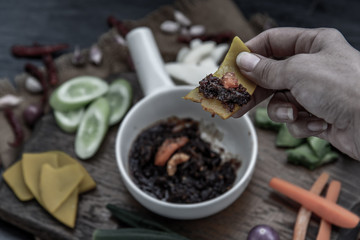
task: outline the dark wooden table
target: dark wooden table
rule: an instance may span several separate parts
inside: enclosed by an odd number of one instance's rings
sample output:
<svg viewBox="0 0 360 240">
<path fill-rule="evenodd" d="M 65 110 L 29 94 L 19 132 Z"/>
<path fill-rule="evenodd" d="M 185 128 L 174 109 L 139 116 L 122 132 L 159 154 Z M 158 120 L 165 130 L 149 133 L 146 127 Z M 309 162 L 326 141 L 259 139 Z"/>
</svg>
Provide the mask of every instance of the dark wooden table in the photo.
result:
<svg viewBox="0 0 360 240">
<path fill-rule="evenodd" d="M 72 1 L 68 0 L 40 1 L 12 0 L 14 1 L 0 1 L 0 78 L 6 77 L 12 79 L 17 74 L 23 71 L 24 60 L 14 60 L 9 51 L 10 47 L 14 44 L 27 44 L 39 41 L 44 43 L 65 42 L 85 48 L 95 42 L 100 35 L 108 29 L 105 22 L 107 16 L 114 15 L 121 19 L 139 19 L 164 4 L 170 4 L 174 1 L 161 0 L 147 1 L 142 0 L 122 1 L 115 0 L 101 1 Z M 269 132 L 258 130 L 260 149 L 259 162 L 254 178 L 241 201 L 239 201 L 222 215 L 214 216 L 220 226 L 225 226 L 228 220 L 220 223 L 223 216 L 229 216 L 232 209 L 241 215 L 231 219 L 238 222 L 234 227 L 243 222 L 246 230 L 255 222 L 260 222 L 268 217 L 276 217 L 278 212 L 286 211 L 287 213 L 279 215 L 274 221 L 276 225 L 285 225 L 289 230 L 283 234 L 288 236 L 296 214 L 297 205 L 291 204 L 286 200 L 274 194 L 270 194 L 268 189 L 264 188 L 267 179 L 274 174 L 283 173 L 296 183 L 310 186 L 316 175 L 323 170 L 329 171 L 333 177 L 340 179 L 344 182 L 346 189 L 339 202 L 348 207 L 360 200 L 360 194 L 355 181 L 359 182 L 358 173 L 360 169 L 358 164 L 345 158 L 334 165 L 312 172 L 285 164 L 283 151 L 277 149 L 272 145 L 274 136 Z M 351 44 L 356 48 L 360 50 L 360 16 L 357 11 L 360 7 L 360 2 L 356 0 L 339 1 L 333 0 L 326 1 L 316 0 L 293 1 L 281 0 L 270 1 L 264 0 L 236 0 L 236 2 L 247 18 L 258 12 L 266 13 L 277 21 L 279 26 L 318 27 L 334 27 L 340 30 Z M 0 222 L 0 239 L 28 239 L 29 235 L 4 222 Z M 191 223 L 202 229 L 208 224 L 214 224 L 210 219 L 205 220 L 187 223 L 177 227 L 175 221 L 170 223 L 171 227 L 182 232 L 189 230 Z M 259 203 L 270 204 L 275 204 L 272 209 L 261 208 L 246 212 L 240 212 L 245 209 L 240 204 L 246 204 L 249 199 Z M 228 236 L 226 232 L 215 236 L 231 239 L 235 236 Z M 316 223 L 311 226 L 312 234 L 316 233 Z M 189 232 L 189 236 L 202 236 L 192 232 Z M 269 162 L 273 164 L 271 170 L 267 169 Z M 245 221 L 253 218 L 258 219 L 253 221 Z M 19 226 L 25 229 L 29 230 L 27 226 Z"/>
</svg>

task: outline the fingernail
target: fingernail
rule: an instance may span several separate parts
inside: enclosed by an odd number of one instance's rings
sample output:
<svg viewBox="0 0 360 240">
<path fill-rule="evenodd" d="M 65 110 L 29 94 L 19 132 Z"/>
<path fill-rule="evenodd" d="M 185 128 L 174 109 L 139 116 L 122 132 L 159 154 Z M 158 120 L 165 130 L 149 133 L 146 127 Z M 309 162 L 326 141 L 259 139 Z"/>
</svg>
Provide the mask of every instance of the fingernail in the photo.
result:
<svg viewBox="0 0 360 240">
<path fill-rule="evenodd" d="M 260 60 L 260 58 L 253 54 L 246 52 L 242 52 L 237 56 L 236 61 L 236 62 L 239 68 L 246 71 L 250 72 L 253 71 L 256 66 Z"/>
<path fill-rule="evenodd" d="M 277 118 L 278 118 L 282 120 L 294 120 L 294 118 L 293 109 L 291 108 L 284 107 L 280 107 L 278 108 L 277 108 L 275 113 Z"/>
<path fill-rule="evenodd" d="M 328 125 L 327 123 L 321 120 L 317 120 L 319 121 L 312 121 L 307 124 L 307 127 L 309 130 L 314 132 L 323 131 L 327 129 Z"/>
</svg>

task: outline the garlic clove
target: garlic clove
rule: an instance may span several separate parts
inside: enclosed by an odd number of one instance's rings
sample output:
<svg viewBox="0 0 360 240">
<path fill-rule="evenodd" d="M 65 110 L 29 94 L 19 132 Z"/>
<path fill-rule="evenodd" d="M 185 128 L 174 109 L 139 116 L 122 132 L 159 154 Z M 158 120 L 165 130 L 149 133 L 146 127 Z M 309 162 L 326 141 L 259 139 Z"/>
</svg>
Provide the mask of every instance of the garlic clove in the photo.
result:
<svg viewBox="0 0 360 240">
<path fill-rule="evenodd" d="M 183 47 L 178 51 L 177 55 L 176 60 L 178 62 L 183 62 L 183 60 L 190 50 L 188 47 Z"/>
<path fill-rule="evenodd" d="M 114 37 L 116 41 L 119 45 L 126 46 L 126 41 L 120 34 L 116 33 Z"/>
<path fill-rule="evenodd" d="M 43 91 L 43 90 L 42 86 L 38 80 L 31 76 L 28 76 L 25 80 L 25 86 L 26 90 L 27 90 L 32 93 L 39 93 Z"/>
<path fill-rule="evenodd" d="M 19 97 L 11 94 L 8 94 L 0 98 L 0 109 L 4 109 L 10 107 L 14 107 L 18 105 L 22 102 L 22 98 Z"/>
<path fill-rule="evenodd" d="M 95 64 L 98 65 L 101 63 L 103 55 L 102 52 L 99 47 L 96 44 L 94 45 L 90 48 L 89 56 L 90 54 L 90 61 Z"/>
<path fill-rule="evenodd" d="M 177 22 L 172 21 L 168 20 L 164 21 L 160 26 L 160 28 L 163 32 L 170 33 L 176 33 L 180 28 L 180 24 Z"/>
<path fill-rule="evenodd" d="M 195 37 L 200 36 L 204 34 L 205 34 L 205 26 L 201 25 L 194 25 L 190 27 L 189 32 L 190 36 Z"/>
<path fill-rule="evenodd" d="M 185 63 L 193 64 L 197 64 L 199 62 L 204 58 L 211 54 L 216 45 L 216 43 L 211 41 L 207 41 L 209 42 L 204 42 L 204 43 L 190 50 L 190 51 L 185 57 L 183 61 Z"/>
<path fill-rule="evenodd" d="M 175 10 L 174 13 L 174 17 L 177 22 L 181 25 L 186 27 L 191 25 L 191 20 L 187 17 L 181 12 L 177 10 Z"/>
<path fill-rule="evenodd" d="M 225 43 L 221 43 L 223 44 L 218 44 L 215 48 L 211 53 L 211 56 L 217 64 L 218 63 L 225 57 L 225 55 L 229 48 L 229 44 Z"/>
<path fill-rule="evenodd" d="M 194 49 L 198 47 L 202 44 L 202 40 L 201 40 L 197 38 L 196 38 L 192 40 L 191 40 L 189 44 L 191 49 Z"/>
<path fill-rule="evenodd" d="M 198 85 L 200 80 L 201 80 L 210 73 L 214 72 L 217 70 L 217 66 L 210 66 L 208 65 L 200 66 L 192 64 L 180 63 L 172 62 L 174 63 L 168 63 L 165 65 L 165 69 L 173 79 L 179 80 L 188 84 L 196 86 Z"/>
</svg>

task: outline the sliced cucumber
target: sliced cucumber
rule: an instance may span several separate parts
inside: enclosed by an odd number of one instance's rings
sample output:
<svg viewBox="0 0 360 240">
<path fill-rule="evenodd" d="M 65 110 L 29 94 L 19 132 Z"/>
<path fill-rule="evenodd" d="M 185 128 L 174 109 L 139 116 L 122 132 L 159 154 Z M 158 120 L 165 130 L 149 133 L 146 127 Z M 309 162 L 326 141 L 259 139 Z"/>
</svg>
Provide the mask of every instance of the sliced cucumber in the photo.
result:
<svg viewBox="0 0 360 240">
<path fill-rule="evenodd" d="M 81 109 L 69 111 L 67 112 L 63 112 L 55 110 L 54 109 L 54 114 L 57 125 L 64 131 L 70 133 L 75 132 L 77 129 L 83 116 L 84 112 L 84 108 L 81 108 Z"/>
<path fill-rule="evenodd" d="M 91 76 L 82 76 L 71 79 L 64 83 L 54 91 L 50 98 L 50 104 L 55 110 L 62 111 L 68 111 L 78 109 L 84 106 L 90 102 L 98 97 L 104 95 L 108 90 L 108 84 L 103 80 L 99 78 Z"/>
<path fill-rule="evenodd" d="M 100 146 L 102 141 L 104 138 L 108 128 L 108 124 L 110 113 L 110 107 L 108 102 L 105 98 L 101 97 L 96 100 L 87 108 L 78 128 L 75 141 L 75 151 L 78 157 L 82 159 L 87 159 L 93 156 L 96 152 Z"/>
<path fill-rule="evenodd" d="M 130 84 L 126 80 L 122 79 L 118 79 L 118 80 L 113 81 L 110 85 L 109 89 L 105 97 L 108 101 L 110 105 L 111 112 L 110 116 L 109 125 L 113 125 L 117 123 L 122 119 L 129 108 L 131 104 L 132 100 L 132 88 Z"/>
</svg>

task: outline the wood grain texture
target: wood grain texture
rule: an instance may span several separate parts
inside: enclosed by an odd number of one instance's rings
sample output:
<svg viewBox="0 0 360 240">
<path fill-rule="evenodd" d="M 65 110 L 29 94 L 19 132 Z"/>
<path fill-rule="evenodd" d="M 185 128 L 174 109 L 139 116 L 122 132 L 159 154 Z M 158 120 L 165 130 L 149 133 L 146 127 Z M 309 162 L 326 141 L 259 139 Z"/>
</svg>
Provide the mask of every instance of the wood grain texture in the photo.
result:
<svg viewBox="0 0 360 240">
<path fill-rule="evenodd" d="M 0 218 L 5 220 L 43 239 L 90 239 L 93 231 L 98 228 L 109 229 L 123 227 L 113 218 L 105 207 L 107 203 L 116 204 L 128 209 L 137 211 L 192 239 L 223 239 L 232 240 L 245 239 L 249 230 L 257 224 L 268 224 L 272 226 L 280 233 L 281 239 L 291 239 L 294 225 L 299 205 L 284 197 L 272 191 L 268 186 L 269 179 L 275 176 L 280 177 L 305 188 L 310 188 L 312 184 L 323 171 L 328 172 L 332 178 L 341 181 L 343 186 L 339 201 L 342 206 L 349 208 L 360 200 L 360 188 L 358 187 L 360 166 L 359 162 L 343 156 L 336 163 L 324 166 L 314 171 L 310 171 L 298 166 L 294 166 L 286 163 L 286 155 L 284 150 L 275 148 L 275 136 L 274 132 L 257 129 L 259 140 L 259 152 L 257 165 L 252 179 L 246 191 L 230 207 L 219 213 L 203 219 L 186 221 L 168 219 L 157 215 L 150 212 L 137 203 L 135 199 L 129 194 L 121 180 L 115 157 L 115 140 L 118 126 L 114 126 L 109 131 L 104 142 L 95 157 L 87 161 L 80 161 L 97 183 L 96 189 L 80 196 L 78 214 L 75 229 L 70 229 L 64 226 L 48 214 L 36 201 L 20 202 L 5 183 L 0 186 Z M 53 150 L 63 150 L 75 158 L 74 147 L 74 135 L 62 132 L 56 125 L 53 117 L 51 114 L 44 117 L 37 127 L 34 135 L 25 147 L 23 152 L 39 152 Z M 318 217 L 314 217 L 310 223 L 307 239 L 315 239 L 320 221 Z M 135 90 L 135 102 L 142 97 L 135 75 L 130 73 L 123 76 L 129 79 Z M 332 239 L 336 239 L 339 229 L 334 227 Z"/>
</svg>

